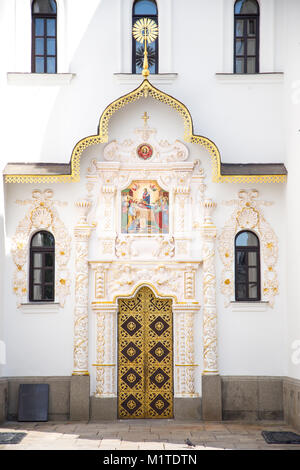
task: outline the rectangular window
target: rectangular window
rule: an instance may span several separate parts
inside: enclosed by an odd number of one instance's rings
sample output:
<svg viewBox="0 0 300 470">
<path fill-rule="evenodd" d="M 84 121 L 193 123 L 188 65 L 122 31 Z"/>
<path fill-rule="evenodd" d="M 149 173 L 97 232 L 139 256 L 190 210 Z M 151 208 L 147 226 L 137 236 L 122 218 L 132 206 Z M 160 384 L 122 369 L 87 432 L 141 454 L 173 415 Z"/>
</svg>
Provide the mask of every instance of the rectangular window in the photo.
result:
<svg viewBox="0 0 300 470">
<path fill-rule="evenodd" d="M 258 34 L 259 30 L 259 18 L 256 14 L 252 17 L 241 15 L 235 17 L 234 54 L 234 73 L 241 74 L 246 73 L 251 74 L 259 72 L 259 38 Z"/>
<path fill-rule="evenodd" d="M 36 73 L 57 73 L 57 26 L 56 18 L 50 18 L 46 16 L 37 15 L 33 15 L 32 36 L 32 71 Z"/>
</svg>

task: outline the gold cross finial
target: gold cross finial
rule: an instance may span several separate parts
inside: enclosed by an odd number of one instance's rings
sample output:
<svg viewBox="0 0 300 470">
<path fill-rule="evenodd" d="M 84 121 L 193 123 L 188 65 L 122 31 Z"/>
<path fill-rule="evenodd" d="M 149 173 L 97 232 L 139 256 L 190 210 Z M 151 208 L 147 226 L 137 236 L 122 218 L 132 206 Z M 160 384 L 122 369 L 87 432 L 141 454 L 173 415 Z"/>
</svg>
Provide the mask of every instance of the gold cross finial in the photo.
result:
<svg viewBox="0 0 300 470">
<path fill-rule="evenodd" d="M 144 125 L 146 128 L 147 124 L 148 119 L 149 121 L 149 117 L 147 113 L 147 112 L 144 112 L 144 116 L 143 114 L 142 118 L 144 121 Z"/>
</svg>

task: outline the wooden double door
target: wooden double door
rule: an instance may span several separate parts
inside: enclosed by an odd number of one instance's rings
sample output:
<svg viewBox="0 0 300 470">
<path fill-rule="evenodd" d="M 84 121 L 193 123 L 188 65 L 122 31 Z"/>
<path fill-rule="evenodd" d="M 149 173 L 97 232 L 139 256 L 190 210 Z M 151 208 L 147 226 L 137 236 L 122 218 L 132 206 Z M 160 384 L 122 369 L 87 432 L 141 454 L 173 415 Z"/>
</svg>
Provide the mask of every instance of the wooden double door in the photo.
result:
<svg viewBox="0 0 300 470">
<path fill-rule="evenodd" d="M 158 299 L 149 287 L 142 287 L 137 293 L 135 297 L 130 299 L 119 299 L 118 326 L 118 414 L 119 418 L 173 418 L 173 332 L 172 299 Z"/>
</svg>

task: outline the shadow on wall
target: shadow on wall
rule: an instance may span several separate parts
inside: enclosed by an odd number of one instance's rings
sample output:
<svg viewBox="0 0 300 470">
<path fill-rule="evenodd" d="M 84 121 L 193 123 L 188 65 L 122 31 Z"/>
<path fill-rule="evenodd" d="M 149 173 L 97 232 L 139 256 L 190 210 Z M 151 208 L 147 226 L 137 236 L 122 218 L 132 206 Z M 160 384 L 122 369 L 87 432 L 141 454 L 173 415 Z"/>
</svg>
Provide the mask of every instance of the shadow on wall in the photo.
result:
<svg viewBox="0 0 300 470">
<path fill-rule="evenodd" d="M 3 367 L 6 361 L 5 353 L 4 332 L 4 310 L 3 287 L 3 269 L 0 269 L 0 377 L 4 376 L 3 375 Z M 0 259 L 2 264 L 5 257 L 5 239 L 4 222 L 4 218 L 2 214 L 0 216 Z M 1 185 L 1 191 L 3 191 L 3 187 Z"/>
<path fill-rule="evenodd" d="M 58 93 L 51 112 L 45 132 L 45 136 L 41 152 L 41 160 L 45 161 L 51 156 L 52 162 L 69 162 L 74 147 L 78 141 L 87 136 L 97 134 L 97 128 L 100 116 L 107 105 L 116 98 L 119 92 L 113 81 L 113 74 L 118 71 L 119 38 L 114 32 L 118 20 L 115 9 L 111 8 L 111 0 L 101 0 L 88 26 L 70 63 L 69 71 L 76 74 L 70 85 L 62 87 Z M 109 36 L 106 31 L 110 31 Z"/>
</svg>

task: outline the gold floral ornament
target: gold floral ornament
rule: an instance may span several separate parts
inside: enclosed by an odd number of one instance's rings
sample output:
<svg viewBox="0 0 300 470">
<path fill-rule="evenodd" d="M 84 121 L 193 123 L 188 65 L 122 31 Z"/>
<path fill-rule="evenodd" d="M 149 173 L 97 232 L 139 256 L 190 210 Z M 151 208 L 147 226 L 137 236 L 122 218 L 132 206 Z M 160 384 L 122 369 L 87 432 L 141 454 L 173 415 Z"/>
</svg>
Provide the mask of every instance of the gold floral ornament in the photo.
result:
<svg viewBox="0 0 300 470">
<path fill-rule="evenodd" d="M 148 60 L 147 43 L 149 44 L 153 42 L 157 39 L 158 35 L 158 27 L 156 23 L 152 20 L 148 18 L 143 18 L 138 20 L 133 27 L 133 35 L 134 39 L 139 42 L 144 44 L 144 60 L 143 69 L 142 73 L 143 77 L 147 79 L 150 73 L 149 70 Z"/>
<path fill-rule="evenodd" d="M 31 220 L 34 227 L 40 229 L 45 229 L 50 228 L 48 227 L 52 225 L 53 215 L 52 217 L 52 212 L 46 207 L 38 207 L 32 212 L 31 216 Z"/>
<path fill-rule="evenodd" d="M 239 213 L 238 211 L 237 217 L 238 225 L 242 228 L 254 229 L 258 224 L 259 222 L 259 213 L 253 208 L 248 206 L 243 208 Z"/>
</svg>

